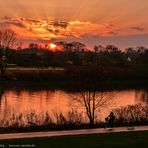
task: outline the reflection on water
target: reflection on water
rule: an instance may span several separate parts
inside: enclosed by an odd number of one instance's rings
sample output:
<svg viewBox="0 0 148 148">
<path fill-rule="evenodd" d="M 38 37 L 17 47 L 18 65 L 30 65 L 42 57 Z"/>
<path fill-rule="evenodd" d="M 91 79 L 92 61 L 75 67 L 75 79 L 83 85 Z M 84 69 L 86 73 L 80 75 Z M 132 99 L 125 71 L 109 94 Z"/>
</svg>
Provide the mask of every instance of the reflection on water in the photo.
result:
<svg viewBox="0 0 148 148">
<path fill-rule="evenodd" d="M 71 108 L 75 108 L 73 97 L 78 97 L 80 93 L 73 93 L 67 92 L 60 90 L 51 91 L 51 90 L 30 91 L 22 90 L 9 90 L 5 91 L 4 89 L 0 89 L 0 111 L 1 117 L 5 117 L 6 118 L 10 116 L 14 113 L 16 114 L 23 113 L 28 113 L 34 111 L 38 114 L 41 113 L 45 113 L 46 111 L 50 112 L 57 111 L 61 112 L 62 111 L 63 113 L 71 109 Z M 121 91 L 108 91 L 102 93 L 112 96 L 113 96 L 112 102 L 106 107 L 101 109 L 99 113 L 100 117 L 100 119 L 104 119 L 104 118 L 113 108 L 117 108 L 117 107 L 135 104 L 144 103 L 148 103 L 148 91 L 146 90 L 125 90 Z M 79 107 L 79 111 L 82 111 L 83 109 Z"/>
<path fill-rule="evenodd" d="M 135 92 L 135 98 L 137 103 L 148 103 L 148 91 L 139 90 Z"/>
</svg>

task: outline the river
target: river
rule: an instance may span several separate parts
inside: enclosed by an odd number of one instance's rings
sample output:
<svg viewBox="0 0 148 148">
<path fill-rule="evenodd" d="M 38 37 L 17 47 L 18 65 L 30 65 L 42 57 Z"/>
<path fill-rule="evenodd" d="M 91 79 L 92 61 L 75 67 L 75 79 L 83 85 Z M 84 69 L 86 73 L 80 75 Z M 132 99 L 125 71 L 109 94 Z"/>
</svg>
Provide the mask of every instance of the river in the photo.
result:
<svg viewBox="0 0 148 148">
<path fill-rule="evenodd" d="M 72 92 L 64 91 L 59 89 L 55 90 L 29 90 L 11 89 L 7 90 L 1 89 L 0 92 L 0 110 L 1 118 L 8 118 L 13 115 L 11 114 L 29 113 L 34 112 L 37 114 L 43 114 L 47 112 L 51 113 L 56 112 L 62 112 L 63 114 L 67 112 L 72 109 L 77 109 L 79 113 L 80 112 L 84 112 L 85 114 L 85 109 L 82 105 L 77 102 L 75 98 L 77 98 L 82 99 L 80 93 L 78 92 Z M 146 89 L 131 89 L 127 90 L 116 90 L 99 92 L 98 90 L 97 94 L 105 96 L 105 98 L 108 98 L 108 103 L 104 106 L 100 107 L 99 113 L 99 119 L 102 120 L 115 108 L 117 108 L 129 105 L 148 103 L 148 90 Z"/>
</svg>

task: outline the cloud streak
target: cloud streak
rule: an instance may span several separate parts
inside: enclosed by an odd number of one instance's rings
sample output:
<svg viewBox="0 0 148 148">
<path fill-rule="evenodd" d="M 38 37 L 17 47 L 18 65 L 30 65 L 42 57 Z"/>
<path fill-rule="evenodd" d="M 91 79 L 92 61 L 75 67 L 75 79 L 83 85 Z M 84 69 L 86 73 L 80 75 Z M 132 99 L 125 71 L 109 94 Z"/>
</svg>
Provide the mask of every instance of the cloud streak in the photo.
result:
<svg viewBox="0 0 148 148">
<path fill-rule="evenodd" d="M 141 27 L 131 27 L 130 29 L 139 31 L 143 31 L 141 32 L 145 31 L 145 28 Z"/>
</svg>

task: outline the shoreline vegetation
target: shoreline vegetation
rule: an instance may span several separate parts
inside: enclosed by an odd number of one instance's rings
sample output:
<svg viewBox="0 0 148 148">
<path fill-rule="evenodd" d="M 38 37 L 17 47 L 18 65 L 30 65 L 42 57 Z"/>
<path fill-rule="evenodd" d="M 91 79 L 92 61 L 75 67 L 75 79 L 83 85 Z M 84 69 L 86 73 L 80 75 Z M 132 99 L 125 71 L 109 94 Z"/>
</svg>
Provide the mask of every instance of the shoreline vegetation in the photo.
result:
<svg viewBox="0 0 148 148">
<path fill-rule="evenodd" d="M 82 81 L 86 79 L 94 81 L 97 80 L 117 80 L 121 81 L 128 80 L 147 80 L 148 82 L 148 70 L 139 67 L 132 69 L 134 68 L 122 67 L 112 67 L 94 66 L 70 66 L 66 67 L 63 67 L 65 68 L 60 67 L 38 68 L 34 67 L 30 68 L 20 67 L 12 68 L 8 68 L 4 76 L 0 78 L 2 79 L 0 80 L 15 80 L 13 81 L 21 80 L 36 81 L 36 80 L 40 81 L 53 80 L 57 81 L 62 80 L 67 80 Z"/>
<path fill-rule="evenodd" d="M 103 128 L 107 127 L 105 121 L 101 121 L 97 119 L 95 120 L 94 124 L 89 124 L 88 118 L 86 116 L 84 112 L 77 112 L 77 110 L 69 110 L 64 114 L 61 112 L 56 112 L 56 111 L 51 113 L 47 112 L 44 114 L 36 114 L 35 112 L 27 113 L 21 113 L 17 115 L 16 114 L 12 114 L 12 116 L 6 119 L 4 115 L 4 117 L 0 119 L 0 133 L 5 133 L 26 132 L 44 131 L 61 130 L 65 130 L 86 129 L 99 128 Z M 130 105 L 128 106 L 115 109 L 113 111 L 116 117 L 115 124 L 114 122 L 114 127 L 124 127 L 124 126 L 128 127 L 139 126 L 148 125 L 148 106 L 146 105 L 139 104 L 137 105 Z"/>
<path fill-rule="evenodd" d="M 42 89 L 47 88 L 54 89 L 61 88 L 65 90 L 76 90 L 76 92 L 79 88 L 79 84 L 85 82 L 83 81 L 88 81 L 95 84 L 96 88 L 96 89 L 101 90 L 124 89 L 133 89 L 131 88 L 137 89 L 142 87 L 143 88 L 148 88 L 148 74 L 140 72 L 140 75 L 136 73 L 136 70 L 131 72 L 131 71 L 127 69 L 123 69 L 120 71 L 117 69 L 111 70 L 112 72 L 113 73 L 109 74 L 109 70 L 108 68 L 103 70 L 99 67 L 94 68 L 78 67 L 58 68 L 28 68 L 18 67 L 16 68 L 8 68 L 5 75 L 4 76 L 0 78 L 0 87 L 9 88 L 13 87 L 15 84 L 16 88 L 17 86 L 21 88 L 30 89 L 31 87 L 35 89 Z"/>
</svg>

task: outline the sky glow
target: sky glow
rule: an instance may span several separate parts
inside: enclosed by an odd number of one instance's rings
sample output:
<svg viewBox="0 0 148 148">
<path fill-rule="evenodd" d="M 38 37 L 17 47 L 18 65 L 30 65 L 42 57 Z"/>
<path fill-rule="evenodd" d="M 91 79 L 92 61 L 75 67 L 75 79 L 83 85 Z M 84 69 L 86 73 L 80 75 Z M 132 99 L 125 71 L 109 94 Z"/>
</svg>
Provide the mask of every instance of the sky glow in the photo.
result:
<svg viewBox="0 0 148 148">
<path fill-rule="evenodd" d="M 70 0 L 12 0 L 0 0 L 0 29 L 7 28 L 12 30 L 25 42 L 51 42 L 59 40 L 74 41 L 79 41 L 84 43 L 91 47 L 96 44 L 104 44 L 102 45 L 110 44 L 114 44 L 121 47 L 134 46 L 142 46 L 140 45 L 148 46 L 148 1 L 144 0 L 90 0 L 74 0 L 76 1 Z"/>
</svg>

